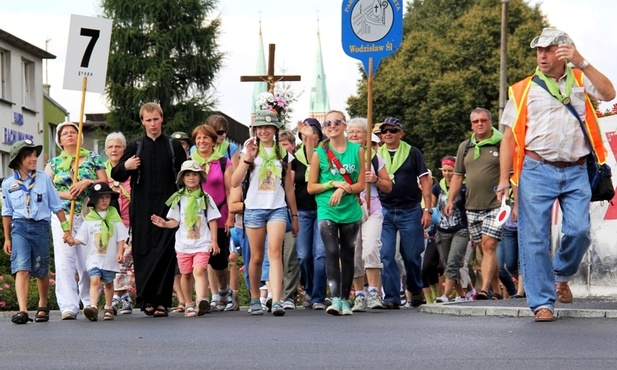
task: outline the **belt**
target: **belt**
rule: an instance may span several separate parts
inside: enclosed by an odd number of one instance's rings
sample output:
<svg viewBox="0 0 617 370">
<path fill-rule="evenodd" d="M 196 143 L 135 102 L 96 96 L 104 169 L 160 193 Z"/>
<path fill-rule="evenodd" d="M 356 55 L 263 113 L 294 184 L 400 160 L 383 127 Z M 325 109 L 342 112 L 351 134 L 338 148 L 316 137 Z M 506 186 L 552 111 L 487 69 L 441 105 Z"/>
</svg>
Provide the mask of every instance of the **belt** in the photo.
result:
<svg viewBox="0 0 617 370">
<path fill-rule="evenodd" d="M 545 163 L 551 165 L 555 167 L 562 168 L 568 167 L 576 165 L 581 165 L 585 163 L 585 157 L 581 157 L 576 161 L 569 162 L 565 161 L 551 161 L 543 159 L 543 158 L 533 151 L 525 150 L 525 155 L 535 160 L 544 162 Z"/>
</svg>

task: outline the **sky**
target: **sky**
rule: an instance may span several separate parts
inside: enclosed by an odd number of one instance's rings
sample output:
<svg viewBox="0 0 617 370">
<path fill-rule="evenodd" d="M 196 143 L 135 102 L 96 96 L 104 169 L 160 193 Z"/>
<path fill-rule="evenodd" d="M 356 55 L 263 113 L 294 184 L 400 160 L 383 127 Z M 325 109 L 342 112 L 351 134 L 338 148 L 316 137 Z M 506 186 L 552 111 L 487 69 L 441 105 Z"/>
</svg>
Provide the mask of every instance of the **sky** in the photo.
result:
<svg viewBox="0 0 617 370">
<path fill-rule="evenodd" d="M 253 83 L 240 82 L 240 75 L 255 75 L 260 18 L 266 58 L 269 43 L 276 43 L 275 72 L 279 74 L 302 75 L 301 82 L 291 82 L 291 89 L 301 97 L 293 105 L 292 122 L 308 116 L 309 95 L 315 68 L 314 63 L 317 46 L 317 32 L 319 28 L 329 101 L 331 109 L 345 110 L 347 97 L 355 94 L 360 73 L 358 69 L 359 61 L 346 55 L 341 47 L 341 1 L 329 0 L 296 1 L 282 0 L 220 1 L 215 13 L 222 21 L 219 49 L 227 55 L 215 83 L 216 108 L 243 123 L 249 123 L 252 101 Z M 55 2 L 47 0 L 26 0 L 22 1 L 3 1 L 0 7 L 0 28 L 57 56 L 43 64 L 43 82 L 51 84 L 51 97 L 68 110 L 72 121 L 78 121 L 82 92 L 62 89 L 70 20 L 70 14 L 96 16 L 101 13 L 97 5 L 100 0 L 63 0 Z M 617 12 L 617 0 L 543 0 L 540 5 L 550 24 L 569 33 L 583 56 L 617 85 L 617 29 L 614 25 Z M 85 99 L 85 113 L 100 113 L 108 111 L 104 95 L 88 92 Z M 601 105 L 602 110 L 616 104 L 617 100 Z M 541 3 L 537 0 L 529 0 L 531 4 Z M 376 71 L 375 80 L 379 79 L 379 70 Z"/>
</svg>

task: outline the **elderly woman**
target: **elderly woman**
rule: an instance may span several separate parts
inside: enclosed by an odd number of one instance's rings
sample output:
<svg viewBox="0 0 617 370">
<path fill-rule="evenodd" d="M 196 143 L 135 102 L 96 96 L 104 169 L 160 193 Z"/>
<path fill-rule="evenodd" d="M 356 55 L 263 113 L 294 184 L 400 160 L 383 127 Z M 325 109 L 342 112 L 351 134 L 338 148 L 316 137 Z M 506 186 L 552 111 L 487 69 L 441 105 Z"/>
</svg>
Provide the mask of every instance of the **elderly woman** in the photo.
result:
<svg viewBox="0 0 617 370">
<path fill-rule="evenodd" d="M 50 159 L 45 168 L 45 172 L 51 177 L 52 181 L 62 200 L 65 213 L 70 214 L 71 205 L 74 201 L 74 210 L 72 228 L 73 234 L 78 230 L 83 221 L 81 213 L 87 193 L 85 192 L 96 182 L 107 183 L 107 178 L 104 163 L 98 154 L 82 148 L 77 153 L 78 126 L 71 122 L 65 122 L 58 125 L 56 131 L 56 145 L 63 150 L 59 155 Z M 56 295 L 58 304 L 62 314 L 62 320 L 74 320 L 79 312 L 80 298 L 84 307 L 90 306 L 89 292 L 90 280 L 86 270 L 86 255 L 82 248 L 71 247 L 63 241 L 63 232 L 58 217 L 52 216 L 52 231 L 56 278 Z M 73 179 L 75 164 L 77 160 L 77 173 L 75 181 Z M 77 270 L 79 282 L 75 285 L 75 274 Z"/>
</svg>

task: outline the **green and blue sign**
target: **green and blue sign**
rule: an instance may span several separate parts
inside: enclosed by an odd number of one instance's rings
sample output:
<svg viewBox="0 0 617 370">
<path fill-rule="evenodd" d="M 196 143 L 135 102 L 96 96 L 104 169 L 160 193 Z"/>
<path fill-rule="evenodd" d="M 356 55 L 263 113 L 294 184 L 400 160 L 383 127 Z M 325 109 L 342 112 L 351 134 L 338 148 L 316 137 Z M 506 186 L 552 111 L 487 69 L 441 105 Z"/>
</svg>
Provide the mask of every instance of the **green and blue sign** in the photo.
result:
<svg viewBox="0 0 617 370">
<path fill-rule="evenodd" d="M 362 61 L 366 74 L 369 75 L 369 59 L 373 57 L 373 74 L 377 69 L 380 61 L 396 51 L 401 44 L 403 27 L 403 3 L 399 0 L 342 0 L 342 46 L 346 54 Z"/>
</svg>

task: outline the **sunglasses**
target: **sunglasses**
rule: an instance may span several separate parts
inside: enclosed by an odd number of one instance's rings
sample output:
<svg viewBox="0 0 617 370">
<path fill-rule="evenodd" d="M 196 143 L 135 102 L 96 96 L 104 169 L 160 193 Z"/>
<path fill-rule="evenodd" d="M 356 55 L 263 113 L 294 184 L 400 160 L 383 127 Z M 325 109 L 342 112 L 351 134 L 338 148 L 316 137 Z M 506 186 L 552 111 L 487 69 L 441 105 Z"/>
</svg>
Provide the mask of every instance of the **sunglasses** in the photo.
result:
<svg viewBox="0 0 617 370">
<path fill-rule="evenodd" d="M 217 135 L 221 136 L 226 134 L 228 132 L 225 130 L 218 130 L 216 131 Z"/>
<path fill-rule="evenodd" d="M 324 121 L 323 123 L 323 127 L 329 127 L 333 125 L 338 126 L 344 123 L 345 123 L 345 121 L 340 119 L 335 119 L 337 120 L 329 121 Z"/>
<path fill-rule="evenodd" d="M 475 124 L 482 122 L 480 123 L 486 123 L 490 121 L 487 119 L 476 119 L 471 121 L 474 125 Z"/>
<path fill-rule="evenodd" d="M 382 134 L 386 134 L 388 133 L 395 134 L 401 131 L 399 128 L 382 128 L 381 131 Z"/>
</svg>

